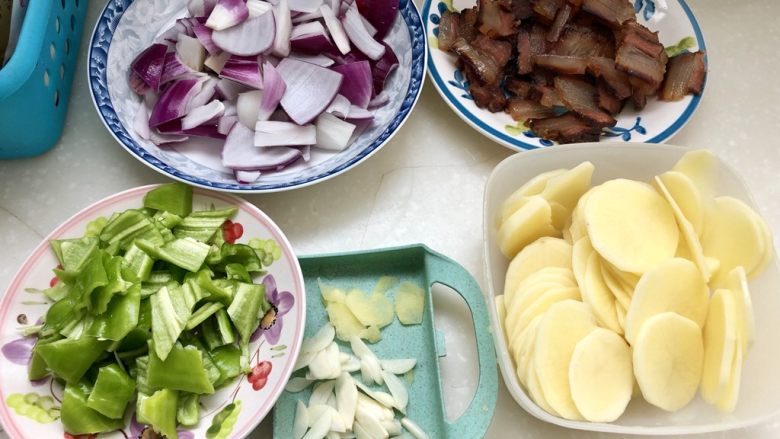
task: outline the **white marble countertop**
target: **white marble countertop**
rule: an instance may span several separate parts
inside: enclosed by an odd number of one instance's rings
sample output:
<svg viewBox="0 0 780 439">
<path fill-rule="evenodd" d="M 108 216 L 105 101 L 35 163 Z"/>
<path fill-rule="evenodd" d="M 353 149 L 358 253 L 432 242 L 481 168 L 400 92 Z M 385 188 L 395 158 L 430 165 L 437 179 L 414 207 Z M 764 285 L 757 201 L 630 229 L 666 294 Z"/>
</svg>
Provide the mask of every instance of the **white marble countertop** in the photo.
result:
<svg viewBox="0 0 780 439">
<path fill-rule="evenodd" d="M 269 214 L 283 228 L 299 255 L 375 248 L 421 242 L 459 261 L 485 286 L 482 271 L 482 197 L 484 184 L 493 167 L 512 152 L 486 139 L 465 125 L 442 101 L 428 80 L 419 104 L 399 134 L 377 154 L 346 174 L 316 186 L 285 193 L 245 197 Z M 780 28 L 776 24 L 780 2 L 757 0 L 688 1 L 700 23 L 709 49 L 709 74 L 707 88 L 701 106 L 690 122 L 670 143 L 712 149 L 745 177 L 771 228 L 780 234 L 780 180 L 776 171 L 780 160 L 780 146 L 774 131 L 780 124 L 780 56 Z M 89 96 L 85 72 L 86 46 L 83 42 L 65 134 L 53 150 L 35 159 L 0 162 L 0 291 L 4 290 L 25 257 L 44 236 L 68 217 L 95 201 L 128 188 L 167 180 L 124 152 L 99 121 Z M 537 421 L 517 406 L 501 383 L 497 407 L 487 438 L 593 438 L 606 436 L 562 429 Z M 467 403 L 468 390 L 459 366 L 469 361 L 469 352 L 452 354 L 446 359 L 444 387 L 457 409 Z M 750 429 L 711 435 L 723 438 L 757 438 L 780 437 L 780 417 Z M 91 1 L 86 27 L 90 30 L 104 2 Z M 270 416 L 250 438 L 270 438 Z M 447 345 L 468 337 L 461 331 Z M 445 331 L 460 329 L 444 321 Z M 443 309 L 452 305 L 446 300 L 437 300 Z"/>
</svg>

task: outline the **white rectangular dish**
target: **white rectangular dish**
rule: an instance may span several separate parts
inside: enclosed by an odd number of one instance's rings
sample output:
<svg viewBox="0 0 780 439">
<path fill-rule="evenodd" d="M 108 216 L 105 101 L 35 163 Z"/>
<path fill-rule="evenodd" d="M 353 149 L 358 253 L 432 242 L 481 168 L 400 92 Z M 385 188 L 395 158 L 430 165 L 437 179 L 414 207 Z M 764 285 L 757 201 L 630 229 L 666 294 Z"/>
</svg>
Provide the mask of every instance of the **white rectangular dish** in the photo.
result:
<svg viewBox="0 0 780 439">
<path fill-rule="evenodd" d="M 503 200 L 524 183 L 540 173 L 560 168 L 572 168 L 585 161 L 591 161 L 595 166 L 593 185 L 619 177 L 649 181 L 655 176 L 671 169 L 680 157 L 691 149 L 668 145 L 603 143 L 574 144 L 516 154 L 501 162 L 492 173 L 486 185 L 484 205 L 484 271 L 488 287 L 486 291 L 489 315 L 493 329 L 498 361 L 506 385 L 516 402 L 524 409 L 538 419 L 567 428 L 623 434 L 670 435 L 705 433 L 734 429 L 758 423 L 780 412 L 780 379 L 776 376 L 780 368 L 780 268 L 775 254 L 774 260 L 761 276 L 750 282 L 756 322 L 756 341 L 744 365 L 740 397 L 734 413 L 723 413 L 703 401 L 698 395 L 689 405 L 675 413 L 669 413 L 648 404 L 640 397 L 634 397 L 623 415 L 613 423 L 594 423 L 568 420 L 551 415 L 536 405 L 525 392 L 516 378 L 514 364 L 509 354 L 495 307 L 495 296 L 503 293 L 505 273 L 509 262 L 501 253 L 496 243 L 496 219 Z M 730 166 L 721 161 L 715 194 L 732 196 L 742 200 L 755 209 L 756 205 L 745 183 Z"/>
</svg>

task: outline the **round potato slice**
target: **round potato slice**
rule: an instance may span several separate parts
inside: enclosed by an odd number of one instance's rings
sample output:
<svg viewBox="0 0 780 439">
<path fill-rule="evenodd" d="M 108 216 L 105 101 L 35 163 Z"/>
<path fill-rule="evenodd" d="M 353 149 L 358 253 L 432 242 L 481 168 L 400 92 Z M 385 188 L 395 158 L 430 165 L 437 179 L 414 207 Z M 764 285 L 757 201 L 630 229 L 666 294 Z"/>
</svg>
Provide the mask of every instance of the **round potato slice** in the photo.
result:
<svg viewBox="0 0 780 439">
<path fill-rule="evenodd" d="M 514 330 L 521 315 L 526 311 L 528 304 L 517 296 L 524 297 L 529 294 L 537 298 L 542 296 L 547 292 L 551 290 L 561 288 L 557 282 L 543 281 L 545 282 L 534 283 L 525 288 L 521 285 L 518 289 L 518 293 L 516 293 L 512 302 L 506 303 L 507 311 L 507 316 L 505 320 L 507 331 L 507 337 L 511 339 L 519 334 L 512 331 Z M 523 303 L 523 306 L 518 306 L 518 303 Z"/>
<path fill-rule="evenodd" d="M 711 282 L 715 287 L 725 285 L 727 274 L 737 266 L 743 266 L 749 274 L 762 262 L 766 248 L 763 232 L 755 220 L 756 213 L 742 201 L 731 197 L 719 197 L 714 200 L 711 208 L 706 214 L 704 230 L 702 235 L 701 242 L 705 255 L 720 260 L 720 269 L 714 273 Z"/>
<path fill-rule="evenodd" d="M 632 396 L 634 381 L 631 350 L 622 337 L 607 329 L 597 328 L 591 332 L 577 344 L 572 355 L 569 371 L 569 377 L 572 398 L 578 410 L 586 420 L 593 422 L 611 422 L 619 418 L 625 410 Z"/>
<path fill-rule="evenodd" d="M 754 211 L 754 219 L 758 225 L 762 232 L 763 240 L 765 244 L 764 247 L 764 253 L 762 256 L 761 260 L 758 264 L 752 271 L 748 273 L 748 277 L 752 279 L 760 275 L 770 263 L 774 255 L 774 243 L 773 238 L 768 226 L 763 218 L 758 213 Z"/>
<path fill-rule="evenodd" d="M 737 343 L 738 334 L 737 321 L 737 313 L 734 295 L 730 290 L 720 289 L 715 291 L 710 302 L 706 325 L 704 327 L 704 354 L 703 371 L 701 381 L 701 394 L 703 399 L 714 406 L 727 392 L 735 352 L 738 348 Z"/>
<path fill-rule="evenodd" d="M 708 313 L 709 291 L 707 285 L 695 265 L 690 260 L 675 258 L 661 264 L 643 275 L 636 287 L 626 318 L 626 326 L 625 335 L 628 342 L 633 345 L 640 329 L 646 320 L 655 315 L 663 312 L 672 311 L 695 322 L 699 327 L 703 327 Z"/>
<path fill-rule="evenodd" d="M 723 395 L 716 404 L 717 408 L 725 412 L 733 412 L 737 404 L 741 382 L 741 378 L 743 363 L 743 355 L 741 350 L 737 348 L 731 367 L 731 372 L 727 386 Z"/>
<path fill-rule="evenodd" d="M 599 323 L 603 326 L 617 333 L 622 334 L 623 330 L 617 319 L 616 302 L 616 298 L 608 288 L 604 282 L 602 275 L 601 264 L 601 260 L 598 254 L 595 252 L 590 255 L 586 268 L 584 284 L 581 288 L 581 294 L 584 302 L 590 306 Z"/>
<path fill-rule="evenodd" d="M 579 240 L 587 235 L 587 231 L 583 214 L 585 204 L 586 205 L 590 195 L 593 191 L 593 188 L 584 194 L 579 200 L 572 213 L 571 223 L 569 227 L 569 233 L 572 237 L 572 241 L 576 243 Z"/>
<path fill-rule="evenodd" d="M 543 198 L 539 196 L 533 196 L 519 209 L 502 224 L 498 232 L 498 241 L 501 252 L 508 258 L 512 258 L 526 246 L 541 237 L 546 236 L 554 236 L 556 232 L 552 225 L 551 208 L 549 203 Z"/>
<path fill-rule="evenodd" d="M 512 300 L 512 296 L 521 282 L 531 275 L 546 267 L 556 267 L 571 268 L 572 250 L 572 246 L 568 243 L 561 239 L 549 237 L 544 237 L 535 241 L 526 247 L 512 259 L 507 269 L 505 280 L 504 292 L 507 304 Z"/>
<path fill-rule="evenodd" d="M 667 411 L 675 411 L 687 405 L 694 397 L 702 376 L 702 363 L 704 351 L 700 327 L 694 322 L 674 312 L 666 312 L 652 316 L 642 325 L 633 348 L 633 361 L 634 373 L 643 396 L 648 403 Z"/>
<path fill-rule="evenodd" d="M 673 168 L 674 171 L 684 174 L 692 180 L 698 189 L 703 200 L 707 200 L 712 197 L 716 177 L 719 167 L 717 159 L 709 150 L 695 150 L 687 153 L 681 158 Z"/>
<path fill-rule="evenodd" d="M 548 266 L 540 269 L 526 278 L 516 286 L 511 296 L 511 300 L 507 301 L 507 306 L 511 307 L 518 297 L 526 292 L 529 288 L 539 284 L 553 284 L 556 286 L 578 286 L 571 269 L 567 267 Z"/>
<path fill-rule="evenodd" d="M 559 203 L 554 201 L 550 201 L 551 213 L 551 219 L 552 225 L 557 231 L 562 233 L 566 224 L 568 223 L 571 216 L 571 212 L 564 207 L 564 206 Z"/>
<path fill-rule="evenodd" d="M 595 251 L 592 246 L 588 237 L 586 236 L 577 241 L 573 247 L 572 254 L 572 270 L 579 286 L 582 287 L 585 282 L 585 274 L 590 256 L 595 253 Z"/>
<path fill-rule="evenodd" d="M 499 295 L 495 297 L 496 314 L 499 321 L 502 327 L 504 333 L 505 339 L 507 334 L 505 329 L 506 325 L 506 317 L 507 313 L 504 298 L 506 297 L 503 295 Z M 508 344 L 508 338 L 507 341 Z"/>
<path fill-rule="evenodd" d="M 561 416 L 549 403 L 546 398 L 537 375 L 534 368 L 530 367 L 528 370 L 528 376 L 527 381 L 528 383 L 527 388 L 532 399 L 541 409 L 555 416 Z"/>
<path fill-rule="evenodd" d="M 623 331 L 624 334 L 625 331 L 625 323 L 627 311 L 627 308 L 623 307 L 624 306 L 619 303 L 621 302 L 616 302 L 616 312 L 617 320 L 620 326 Z"/>
<path fill-rule="evenodd" d="M 676 254 L 681 257 L 692 260 L 696 264 L 703 276 L 706 282 L 710 282 L 711 272 L 705 258 L 700 239 L 700 229 L 696 229 L 692 224 L 671 192 L 665 182 L 661 177 L 656 177 L 655 182 L 660 192 L 671 206 L 681 232 L 681 237 Z M 683 174 L 672 172 L 663 175 L 678 175 L 681 177 L 672 177 L 666 179 L 673 182 L 677 178 L 687 179 L 691 186 L 690 191 L 698 191 L 691 181 Z M 685 192 L 682 190 L 678 189 L 679 192 Z"/>
<path fill-rule="evenodd" d="M 661 181 L 668 192 L 672 199 L 682 212 L 683 216 L 692 226 L 698 236 L 701 234 L 703 226 L 704 210 L 704 206 L 701 194 L 692 179 L 683 173 L 675 171 L 670 171 L 663 174 L 658 177 Z"/>
<path fill-rule="evenodd" d="M 607 267 L 612 274 L 619 280 L 626 290 L 630 290 L 633 291 L 636 286 L 640 278 L 638 275 L 620 270 L 611 264 L 607 261 L 602 259 L 602 264 Z"/>
<path fill-rule="evenodd" d="M 751 348 L 755 338 L 755 320 L 753 307 L 747 277 L 744 268 L 740 266 L 735 268 L 728 276 L 727 286 L 734 296 L 736 308 L 737 326 L 742 356 L 746 357 L 749 350 Z"/>
<path fill-rule="evenodd" d="M 613 295 L 620 306 L 625 310 L 627 310 L 631 302 L 633 293 L 633 289 L 627 287 L 622 284 L 603 261 L 600 262 L 601 273 L 604 283 Z"/>
<path fill-rule="evenodd" d="M 563 206 L 567 211 L 571 212 L 574 208 L 582 195 L 590 189 L 592 176 L 595 168 L 591 162 L 584 162 L 576 167 L 558 176 L 551 178 L 547 183 L 541 195 L 550 202 L 556 202 Z"/>
<path fill-rule="evenodd" d="M 601 256 L 620 270 L 638 274 L 644 273 L 660 263 L 673 257 L 677 248 L 679 232 L 671 207 L 652 187 L 644 183 L 623 179 L 609 181 L 594 189 L 589 196 L 584 212 L 585 223 L 592 245 Z"/>
<path fill-rule="evenodd" d="M 567 169 L 558 169 L 540 174 L 528 181 L 513 193 L 503 202 L 498 220 L 499 228 L 505 220 L 512 216 L 512 214 L 525 204 L 527 199 L 532 196 L 541 194 L 550 179 L 566 173 Z"/>
<path fill-rule="evenodd" d="M 564 289 L 572 289 L 572 299 L 580 300 L 580 294 L 577 286 L 563 286 L 559 283 L 542 283 L 532 285 L 526 290 L 518 294 L 517 300 L 514 301 L 512 305 L 513 309 L 518 309 L 521 313 L 529 308 L 542 297 L 550 291 Z"/>
<path fill-rule="evenodd" d="M 520 334 L 527 326 L 532 319 L 546 312 L 550 307 L 559 302 L 566 300 L 580 300 L 580 291 L 576 288 L 558 288 L 553 290 L 548 291 L 524 310 L 521 309 L 521 313 L 514 324 L 514 327 L 511 328 L 510 339 Z"/>
<path fill-rule="evenodd" d="M 516 371 L 518 378 L 524 386 L 528 387 L 528 370 L 531 363 L 538 325 L 541 320 L 542 316 L 538 316 L 531 321 L 527 327 L 515 342 L 516 346 L 513 356 L 516 366 Z"/>
<path fill-rule="evenodd" d="M 584 337 L 597 328 L 595 319 L 587 305 L 581 302 L 571 300 L 555 303 L 546 313 L 539 324 L 537 331 L 533 357 L 533 364 L 531 368 L 537 375 L 546 400 L 553 409 L 563 417 L 567 419 L 578 420 L 583 419 L 572 398 L 569 377 L 569 367 L 572 355 L 576 346 Z"/>
</svg>

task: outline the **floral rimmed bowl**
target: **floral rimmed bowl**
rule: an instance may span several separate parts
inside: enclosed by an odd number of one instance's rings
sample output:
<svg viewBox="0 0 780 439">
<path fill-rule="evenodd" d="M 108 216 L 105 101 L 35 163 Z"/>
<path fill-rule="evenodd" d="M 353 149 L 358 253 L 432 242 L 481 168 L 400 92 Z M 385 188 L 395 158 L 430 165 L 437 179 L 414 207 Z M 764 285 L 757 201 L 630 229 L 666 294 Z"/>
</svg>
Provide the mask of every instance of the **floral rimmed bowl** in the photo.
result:
<svg viewBox="0 0 780 439">
<path fill-rule="evenodd" d="M 266 297 L 276 313 L 276 321 L 269 329 L 256 331 L 250 344 L 250 374 L 241 376 L 212 395 L 201 398 L 201 420 L 195 427 L 179 430 L 179 439 L 212 438 L 206 431 L 217 421 L 225 432 L 224 439 L 245 438 L 267 415 L 284 389 L 296 362 L 302 339 L 306 312 L 305 293 L 301 268 L 289 242 L 274 222 L 255 206 L 234 196 L 194 189 L 193 208 L 199 210 L 211 208 L 238 207 L 238 212 L 233 222 L 243 227 L 243 233 L 237 242 L 245 242 L 252 238 L 272 240 L 280 250 L 278 259 L 269 267 L 262 280 L 266 288 Z M 35 337 L 22 337 L 20 330 L 39 321 L 51 305 L 39 291 L 46 288 L 56 281 L 51 270 L 59 264 L 49 245 L 50 240 L 83 236 L 87 224 L 99 216 L 109 217 L 112 213 L 141 206 L 143 196 L 155 186 L 145 186 L 119 193 L 97 202 L 78 213 L 59 226 L 36 247 L 13 278 L 0 303 L 0 420 L 5 431 L 12 439 L 31 438 L 73 438 L 65 432 L 57 416 L 64 387 L 49 377 L 35 383 L 27 380 L 27 367 Z M 124 429 L 99 436 L 114 439 L 139 437 L 144 426 L 138 423 L 131 407 L 126 415 Z M 29 404 L 46 407 L 50 416 L 34 416 L 38 410 L 31 410 Z"/>
<path fill-rule="evenodd" d="M 437 90 L 444 100 L 461 119 L 488 138 L 511 149 L 523 151 L 552 146 L 554 142 L 539 138 L 522 122 L 515 121 L 506 113 L 493 113 L 477 107 L 469 92 L 469 85 L 463 73 L 456 68 L 456 57 L 438 49 L 437 35 L 441 14 L 446 10 L 460 10 L 474 6 L 474 0 L 425 0 L 422 11 L 426 35 L 429 41 L 429 74 Z M 701 96 L 689 95 L 677 102 L 664 102 L 654 99 L 649 99 L 646 107 L 638 113 L 630 104 L 617 116 L 617 125 L 604 131 L 603 138 L 610 141 L 664 143 L 681 129 L 689 120 L 701 101 Z M 682 0 L 631 0 L 635 10 L 638 22 L 659 33 L 659 38 L 662 44 L 677 51 L 706 51 L 705 43 L 699 26 L 689 6 Z"/>
<path fill-rule="evenodd" d="M 160 148 L 149 141 L 141 139 L 131 127 L 141 99 L 131 91 L 127 80 L 131 62 L 140 52 L 150 45 L 156 36 L 185 14 L 187 0 L 109 0 L 98 19 L 89 43 L 87 73 L 92 98 L 99 116 L 109 131 L 121 146 L 134 157 L 151 168 L 174 179 L 212 190 L 240 193 L 262 193 L 283 191 L 309 186 L 334 177 L 352 168 L 368 158 L 390 141 L 410 115 L 421 93 L 427 66 L 427 44 L 419 12 L 412 0 L 400 0 L 399 17 L 385 39 L 386 43 L 392 47 L 399 60 L 399 66 L 389 77 L 385 87 L 391 101 L 376 111 L 373 123 L 344 151 L 332 152 L 312 148 L 310 161 L 304 164 L 302 160 L 280 172 L 268 173 L 252 184 L 238 184 L 232 172 L 222 166 L 220 154 L 213 151 L 222 144 L 216 141 L 198 140 L 188 142 L 186 147 Z"/>
</svg>

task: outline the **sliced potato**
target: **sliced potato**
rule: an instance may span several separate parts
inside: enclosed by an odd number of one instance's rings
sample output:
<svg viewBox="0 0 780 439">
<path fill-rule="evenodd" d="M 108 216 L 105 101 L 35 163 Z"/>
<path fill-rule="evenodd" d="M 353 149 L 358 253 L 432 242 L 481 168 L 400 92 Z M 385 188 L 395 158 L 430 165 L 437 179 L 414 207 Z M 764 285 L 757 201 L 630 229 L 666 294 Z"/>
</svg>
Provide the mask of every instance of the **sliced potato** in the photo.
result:
<svg viewBox="0 0 780 439">
<path fill-rule="evenodd" d="M 593 190 L 592 188 L 580 198 L 572 213 L 571 223 L 569 227 L 569 232 L 572 238 L 575 243 L 587 235 L 587 231 L 583 214 L 584 212 L 584 208 Z"/>
<path fill-rule="evenodd" d="M 708 312 L 709 292 L 707 285 L 695 265 L 689 260 L 678 258 L 674 258 L 663 263 L 643 275 L 636 287 L 626 318 L 625 336 L 629 343 L 633 345 L 640 329 L 647 320 L 657 314 L 669 311 L 674 312 L 695 322 L 699 327 L 703 327 Z"/>
<path fill-rule="evenodd" d="M 602 260 L 600 262 L 601 276 L 606 286 L 615 298 L 618 304 L 625 310 L 627 310 L 631 302 L 633 293 L 633 289 L 624 285 Z"/>
<path fill-rule="evenodd" d="M 673 171 L 679 172 L 689 177 L 697 187 L 705 203 L 712 197 L 716 177 L 719 167 L 716 157 L 709 150 L 695 150 L 687 153 L 681 158 L 673 168 Z"/>
<path fill-rule="evenodd" d="M 729 380 L 723 395 L 715 404 L 717 408 L 725 412 L 733 412 L 736 406 L 738 400 L 741 381 L 741 377 L 743 365 L 743 355 L 741 349 L 736 349 L 733 358 Z"/>
<path fill-rule="evenodd" d="M 602 259 L 602 263 L 621 283 L 625 289 L 633 291 L 637 284 L 640 278 L 640 276 L 636 274 L 623 271 L 617 268 L 611 264 L 607 261 Z"/>
<path fill-rule="evenodd" d="M 646 320 L 640 329 L 633 347 L 633 360 L 634 374 L 645 400 L 655 406 L 667 411 L 675 411 L 687 405 L 695 396 L 702 374 L 702 363 L 704 351 L 700 327 L 693 321 L 673 312 L 664 312 L 653 316 Z"/>
<path fill-rule="evenodd" d="M 329 320 L 336 330 L 336 337 L 341 340 L 346 342 L 353 336 L 360 337 L 366 328 L 355 316 L 349 308 L 344 303 L 338 302 L 329 302 L 325 309 L 328 314 Z"/>
<path fill-rule="evenodd" d="M 514 322 L 514 326 L 510 328 L 510 339 L 516 338 L 527 326 L 534 318 L 545 313 L 550 307 L 559 302 L 566 300 L 579 300 L 580 293 L 577 288 L 559 288 L 547 291 L 527 308 L 524 309 L 517 307 L 519 315 Z"/>
<path fill-rule="evenodd" d="M 560 203 L 568 212 L 572 211 L 583 194 L 590 189 L 592 176 L 595 168 L 591 162 L 584 162 L 576 167 L 560 175 L 553 177 L 547 183 L 541 195 L 543 197 L 550 202 Z"/>
<path fill-rule="evenodd" d="M 365 326 L 377 325 L 381 327 L 386 326 L 392 322 L 394 318 L 393 309 L 393 303 L 383 294 L 367 294 L 359 289 L 352 289 L 347 294 L 345 304 L 358 320 Z"/>
<path fill-rule="evenodd" d="M 572 270 L 579 286 L 582 287 L 585 282 L 585 274 L 590 256 L 596 252 L 591 245 L 590 240 L 587 236 L 585 236 L 577 241 L 574 245 L 572 252 Z"/>
<path fill-rule="evenodd" d="M 704 206 L 701 194 L 693 180 L 685 174 L 675 171 L 669 171 L 657 177 L 664 185 L 674 203 L 678 206 L 684 217 L 692 226 L 695 231 L 697 236 L 701 234 L 703 226 L 704 210 Z"/>
<path fill-rule="evenodd" d="M 551 287 L 559 286 L 572 287 L 577 286 L 574 276 L 570 268 L 550 266 L 540 269 L 526 278 L 515 288 L 510 300 L 506 301 L 507 308 L 512 308 L 514 303 L 518 300 L 520 296 L 525 295 L 531 289 L 536 288 L 540 285 L 547 285 Z"/>
<path fill-rule="evenodd" d="M 683 174 L 673 172 L 665 174 L 668 178 L 664 180 L 660 177 L 655 177 L 655 182 L 660 192 L 671 206 L 681 232 L 681 238 L 678 244 L 677 256 L 686 258 L 694 262 L 699 269 L 706 282 L 710 280 L 712 273 L 707 265 L 702 246 L 699 237 L 701 228 L 697 230 L 688 218 L 666 184 L 667 181 L 674 181 L 676 177 L 670 177 L 666 174 L 675 175 L 679 175 L 683 180 L 688 178 Z M 693 191 L 697 191 L 692 182 L 688 179 L 689 184 L 694 187 L 688 189 Z M 681 193 L 685 190 L 678 189 Z M 701 201 L 698 206 L 701 207 Z"/>
<path fill-rule="evenodd" d="M 749 350 L 754 342 L 756 329 L 754 313 L 751 296 L 748 284 L 747 276 L 743 267 L 737 267 L 729 274 L 727 282 L 728 289 L 733 293 L 736 307 L 737 326 L 742 356 L 746 357 Z"/>
<path fill-rule="evenodd" d="M 504 295 L 499 295 L 495 297 L 496 314 L 499 322 L 504 332 L 504 336 L 506 339 L 505 322 L 507 313 L 505 304 L 504 299 Z"/>
<path fill-rule="evenodd" d="M 583 213 L 588 234 L 595 250 L 605 259 L 620 270 L 638 274 L 642 274 L 660 263 L 673 257 L 677 248 L 679 232 L 671 207 L 652 187 L 644 183 L 622 179 L 609 181 L 595 188 L 591 191 Z"/>
<path fill-rule="evenodd" d="M 517 347 L 514 351 L 513 358 L 515 361 L 518 377 L 524 386 L 528 387 L 528 370 L 531 364 L 538 326 L 542 316 L 536 316 L 529 324 L 516 341 Z"/>
<path fill-rule="evenodd" d="M 395 295 L 395 311 L 398 316 L 400 322 L 405 325 L 420 324 L 422 321 L 424 312 L 425 294 L 424 290 L 418 286 L 410 282 L 402 282 L 399 288 Z"/>
<path fill-rule="evenodd" d="M 578 410 L 572 398 L 569 377 L 569 367 L 573 353 L 577 344 L 591 332 L 596 329 L 596 321 L 588 306 L 581 302 L 570 300 L 566 300 L 555 304 L 547 311 L 540 322 L 537 331 L 533 357 L 533 366 L 529 369 L 536 373 L 546 400 L 555 411 L 566 419 L 581 420 L 582 416 Z"/>
<path fill-rule="evenodd" d="M 564 229 L 570 218 L 571 214 L 564 206 L 559 203 L 554 201 L 549 202 L 551 209 L 551 220 L 553 228 L 562 233 Z"/>
<path fill-rule="evenodd" d="M 558 284 L 548 285 L 538 284 L 533 286 L 513 303 L 512 307 L 518 309 L 522 312 L 529 309 L 546 295 L 552 291 L 567 291 L 564 295 L 568 298 L 575 300 L 581 300 L 581 294 L 579 288 L 575 286 L 562 286 Z"/>
<path fill-rule="evenodd" d="M 581 293 L 583 301 L 590 306 L 599 323 L 604 327 L 609 329 L 617 333 L 622 334 L 623 330 L 617 319 L 616 302 L 616 298 L 607 287 L 602 276 L 601 264 L 601 260 L 598 254 L 595 252 L 590 255 L 586 268 L 584 283 L 581 288 Z"/>
<path fill-rule="evenodd" d="M 591 332 L 578 343 L 574 349 L 569 367 L 569 377 L 572 398 L 578 410 L 586 420 L 593 422 L 611 422 L 619 418 L 625 410 L 631 398 L 634 381 L 631 350 L 622 337 L 607 329 L 597 328 Z"/>
<path fill-rule="evenodd" d="M 528 368 L 527 387 L 531 399 L 542 409 L 555 416 L 561 416 L 549 403 L 546 398 L 540 383 L 534 367 Z"/>
<path fill-rule="evenodd" d="M 762 262 L 766 246 L 760 225 L 755 221 L 756 213 L 742 201 L 731 197 L 717 197 L 706 214 L 704 229 L 701 240 L 703 251 L 706 256 L 717 258 L 720 262 L 720 268 L 714 273 L 711 283 L 716 287 L 724 285 L 729 272 L 738 266 L 743 266 L 749 274 Z"/>
<path fill-rule="evenodd" d="M 627 312 L 627 308 L 624 307 L 620 302 L 616 302 L 616 312 L 617 320 L 620 326 L 623 331 L 624 334 L 625 331 L 625 324 Z"/>
<path fill-rule="evenodd" d="M 512 296 L 520 283 L 531 275 L 546 267 L 556 267 L 571 268 L 572 246 L 561 239 L 549 237 L 544 237 L 535 241 L 526 247 L 512 259 L 507 269 L 505 280 L 504 295 L 505 293 L 507 304 L 512 300 Z"/>
<path fill-rule="evenodd" d="M 538 175 L 523 185 L 507 198 L 502 205 L 500 214 L 498 220 L 498 227 L 515 212 L 526 203 L 527 198 L 532 196 L 541 194 L 550 179 L 563 174 L 568 171 L 565 169 L 560 169 L 556 170 L 550 171 Z"/>
<path fill-rule="evenodd" d="M 701 381 L 701 394 L 703 399 L 713 405 L 723 398 L 727 391 L 735 352 L 738 348 L 737 343 L 738 334 L 736 305 L 733 293 L 725 289 L 720 289 L 715 291 L 710 302 L 706 325 L 704 327 L 704 354 L 703 371 Z"/>
<path fill-rule="evenodd" d="M 755 211 L 754 219 L 758 225 L 762 233 L 764 243 L 764 252 L 760 261 L 754 269 L 748 273 L 748 277 L 752 279 L 761 274 L 770 263 L 774 255 L 774 243 L 773 238 L 768 226 L 763 218 Z"/>
<path fill-rule="evenodd" d="M 526 246 L 541 237 L 555 235 L 556 231 L 552 225 L 552 214 L 550 204 L 540 196 L 533 196 L 519 209 L 502 224 L 498 232 L 498 241 L 501 252 L 508 258 L 512 258 Z"/>
</svg>

